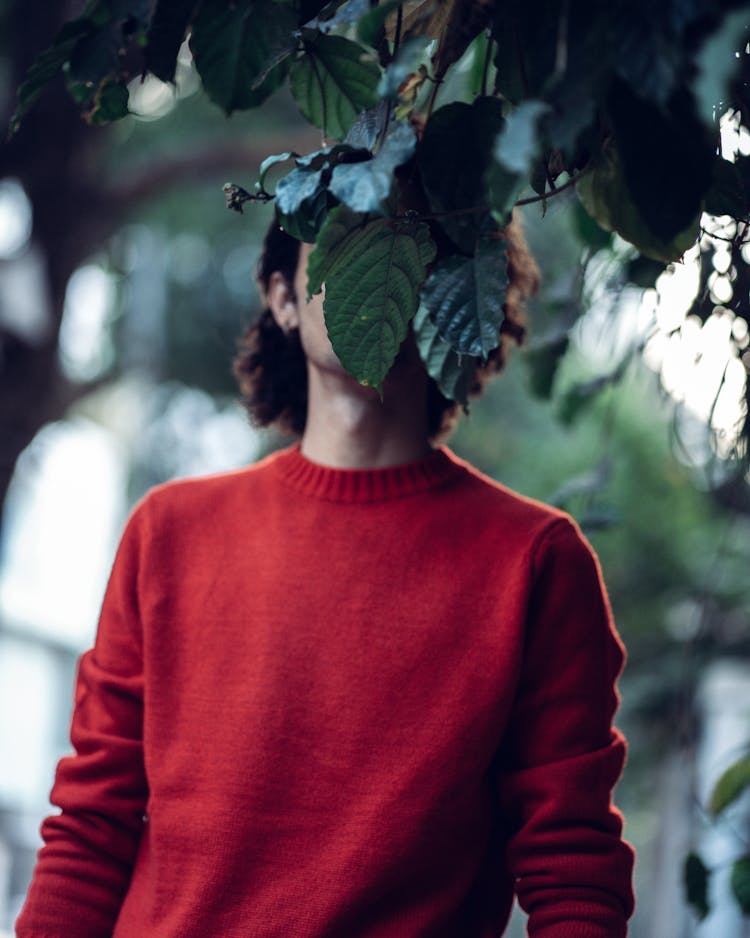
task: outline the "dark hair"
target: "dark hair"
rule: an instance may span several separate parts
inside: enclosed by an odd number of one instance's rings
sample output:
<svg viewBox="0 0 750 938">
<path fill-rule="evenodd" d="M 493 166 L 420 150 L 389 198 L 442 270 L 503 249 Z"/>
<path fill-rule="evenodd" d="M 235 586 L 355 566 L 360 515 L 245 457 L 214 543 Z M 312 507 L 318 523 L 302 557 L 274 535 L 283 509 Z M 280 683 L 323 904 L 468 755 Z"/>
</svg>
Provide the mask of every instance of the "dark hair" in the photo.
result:
<svg viewBox="0 0 750 938">
<path fill-rule="evenodd" d="M 307 375 L 305 355 L 296 329 L 285 333 L 277 324 L 270 309 L 266 308 L 255 324 L 246 330 L 240 341 L 233 368 L 243 396 L 243 402 L 255 426 L 274 425 L 283 432 L 298 436 L 304 432 L 307 404 Z M 476 398 L 481 394 L 487 381 L 502 370 L 506 360 L 509 343 L 521 344 L 525 335 L 524 301 L 539 288 L 539 271 L 526 243 L 518 217 L 516 213 L 503 233 L 507 248 L 509 282 L 504 305 L 504 318 L 500 327 L 500 344 L 476 369 L 469 393 Z M 265 296 L 272 274 L 278 271 L 293 288 L 301 243 L 284 232 L 275 216 L 265 236 L 256 274 L 258 283 Z M 444 396 L 435 381 L 430 378 L 428 390 L 428 431 L 431 439 L 443 437 L 455 427 L 461 406 Z"/>
</svg>

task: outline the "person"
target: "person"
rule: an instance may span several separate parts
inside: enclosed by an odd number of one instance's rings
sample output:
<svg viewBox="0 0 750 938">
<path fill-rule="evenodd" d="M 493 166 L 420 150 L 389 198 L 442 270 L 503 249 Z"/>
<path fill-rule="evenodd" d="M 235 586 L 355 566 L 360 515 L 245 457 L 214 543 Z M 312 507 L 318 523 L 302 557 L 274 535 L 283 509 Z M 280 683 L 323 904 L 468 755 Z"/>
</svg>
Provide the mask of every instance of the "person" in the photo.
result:
<svg viewBox="0 0 750 938">
<path fill-rule="evenodd" d="M 527 913 L 532 938 L 619 938 L 632 911 L 632 850 L 621 836 L 622 820 L 610 797 L 625 757 L 624 739 L 612 725 L 623 654 L 595 556 L 572 518 L 490 481 L 439 442 L 457 413 L 426 374 L 410 336 L 384 383 L 383 400 L 345 373 L 327 339 L 320 296 L 304 300 L 309 250 L 272 224 L 258 270 L 268 308 L 244 339 L 235 367 L 248 405 L 257 423 L 283 426 L 299 440 L 253 466 L 201 479 L 172 481 L 151 491 L 131 514 L 114 562 L 94 646 L 79 662 L 71 736 L 76 753 L 60 761 L 51 799 L 62 810 L 42 823 L 43 845 L 16 931 L 20 938 L 497 938 L 506 927 L 514 893 Z M 513 222 L 504 340 L 520 335 L 523 300 L 534 286 L 535 267 Z M 477 373 L 474 391 L 502 364 L 503 346 Z"/>
</svg>

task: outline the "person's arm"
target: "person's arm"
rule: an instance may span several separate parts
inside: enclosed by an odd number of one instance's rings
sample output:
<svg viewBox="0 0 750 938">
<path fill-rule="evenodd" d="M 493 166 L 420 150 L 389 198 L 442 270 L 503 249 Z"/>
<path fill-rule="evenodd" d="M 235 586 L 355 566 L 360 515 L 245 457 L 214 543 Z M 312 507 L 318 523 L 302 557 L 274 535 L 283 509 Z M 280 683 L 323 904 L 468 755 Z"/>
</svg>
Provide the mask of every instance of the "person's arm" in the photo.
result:
<svg viewBox="0 0 750 938">
<path fill-rule="evenodd" d="M 130 876 L 143 825 L 147 793 L 142 750 L 142 674 L 141 635 L 138 599 L 139 513 L 135 514 L 126 528 L 107 587 L 94 648 L 81 657 L 77 675 L 71 737 L 76 754 L 61 759 L 50 799 L 62 812 L 44 820 L 41 831 L 43 840 L 29 893 L 16 925 L 16 938 L 104 938 L 111 935 Z"/>
<path fill-rule="evenodd" d="M 611 791 L 621 772 L 625 756 L 624 738 L 611 725 L 618 702 L 615 682 L 624 661 L 623 648 L 615 630 L 596 558 L 574 525 L 565 519 L 555 522 L 537 544 L 529 603 L 524 661 L 509 727 L 498 756 L 498 792 L 508 835 L 507 861 L 520 905 L 528 915 L 528 933 L 531 938 L 622 938 L 626 933 L 626 922 L 633 910 L 632 879 L 633 851 L 621 838 L 622 818 L 611 802 Z"/>
</svg>

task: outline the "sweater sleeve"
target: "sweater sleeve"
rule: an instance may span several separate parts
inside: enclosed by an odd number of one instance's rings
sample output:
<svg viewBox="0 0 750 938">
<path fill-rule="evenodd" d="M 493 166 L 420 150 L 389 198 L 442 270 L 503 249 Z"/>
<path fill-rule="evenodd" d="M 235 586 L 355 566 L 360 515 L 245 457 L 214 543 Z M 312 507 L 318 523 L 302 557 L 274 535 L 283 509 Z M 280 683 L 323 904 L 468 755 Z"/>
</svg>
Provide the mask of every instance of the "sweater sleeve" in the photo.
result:
<svg viewBox="0 0 750 938">
<path fill-rule="evenodd" d="M 625 741 L 611 723 L 618 701 L 615 683 L 624 662 L 624 650 L 616 632 L 596 557 L 574 524 L 562 518 L 549 528 L 537 547 L 529 605 L 524 658 L 514 708 L 498 757 L 498 792 L 508 836 L 507 862 L 521 907 L 527 912 L 529 938 L 623 938 L 634 903 L 631 884 L 633 849 L 621 839 L 622 817 L 612 804 L 611 794 L 625 761 Z"/>
<path fill-rule="evenodd" d="M 50 801 L 62 811 L 44 820 L 41 831 L 44 844 L 39 853 L 30 889 L 16 926 L 17 938 L 104 938 L 111 935 L 129 880 L 142 828 L 147 795 L 142 749 L 142 654 L 137 589 L 139 544 L 137 512 L 128 524 L 120 544 L 104 598 L 95 644 L 79 661 L 70 738 L 76 753 L 60 760 Z"/>
</svg>

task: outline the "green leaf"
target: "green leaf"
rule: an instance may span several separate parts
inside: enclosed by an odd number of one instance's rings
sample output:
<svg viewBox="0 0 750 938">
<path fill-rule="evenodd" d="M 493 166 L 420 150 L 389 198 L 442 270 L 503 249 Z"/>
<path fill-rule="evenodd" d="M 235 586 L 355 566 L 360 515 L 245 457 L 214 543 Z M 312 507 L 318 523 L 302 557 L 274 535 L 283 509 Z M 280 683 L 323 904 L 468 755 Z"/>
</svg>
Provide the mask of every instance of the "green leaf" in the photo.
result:
<svg viewBox="0 0 750 938">
<path fill-rule="evenodd" d="M 427 307 L 421 303 L 413 321 L 414 333 L 420 355 L 429 375 L 436 381 L 440 390 L 448 399 L 453 400 L 466 407 L 468 403 L 468 398 L 480 360 L 468 355 L 458 355 L 442 337 L 429 315 Z"/>
<path fill-rule="evenodd" d="M 509 101 L 517 103 L 526 98 L 539 96 L 555 67 L 557 52 L 557 28 L 563 8 L 562 0 L 543 0 L 533 3 L 522 0 L 509 0 L 496 5 L 492 34 L 497 50 L 495 56 L 496 75 L 495 88 Z M 546 28 L 539 28 L 543 22 Z"/>
<path fill-rule="evenodd" d="M 580 201 L 572 203 L 572 215 L 571 219 L 575 231 L 582 243 L 595 251 L 610 247 L 612 243 L 612 233 L 602 228 L 584 208 Z"/>
<path fill-rule="evenodd" d="M 98 1 L 89 8 L 89 14 L 96 22 L 96 28 L 78 42 L 69 59 L 69 76 L 73 82 L 89 83 L 93 87 L 100 87 L 104 81 L 124 81 L 123 66 L 123 57 L 130 44 L 145 28 L 149 10 L 147 0 L 109 0 L 105 2 Z"/>
<path fill-rule="evenodd" d="M 741 796 L 750 786 L 750 755 L 745 755 L 728 767 L 718 779 L 712 791 L 709 802 L 709 810 L 715 817 L 721 813 Z"/>
<path fill-rule="evenodd" d="M 305 200 L 312 198 L 321 186 L 323 170 L 312 171 L 300 168 L 296 168 L 278 181 L 276 188 L 276 206 L 279 212 L 286 214 L 294 214 Z"/>
<path fill-rule="evenodd" d="M 333 348 L 342 364 L 361 384 L 381 390 L 382 382 L 392 365 L 418 307 L 418 291 L 426 273 L 426 265 L 434 259 L 435 249 L 426 224 L 382 219 L 369 220 L 343 206 L 331 211 L 308 263 L 308 290 L 317 292 L 325 281 L 324 311 L 327 329 Z"/>
<path fill-rule="evenodd" d="M 371 151 L 375 149 L 378 140 L 385 126 L 389 109 L 388 104 L 381 100 L 375 107 L 363 112 L 359 115 L 347 134 L 344 142 L 356 148 L 364 148 Z"/>
<path fill-rule="evenodd" d="M 657 238 L 668 243 L 686 229 L 701 211 L 703 199 L 711 183 L 715 144 L 713 137 L 696 117 L 693 98 L 685 90 L 674 95 L 667 108 L 662 108 L 634 94 L 624 82 L 614 82 L 607 103 L 622 171 L 630 196 L 640 216 Z"/>
<path fill-rule="evenodd" d="M 683 870 L 683 883 L 688 904 L 692 906 L 700 920 L 705 919 L 711 910 L 708 900 L 708 887 L 710 872 L 701 859 L 696 853 L 689 853 L 685 860 Z"/>
<path fill-rule="evenodd" d="M 484 238 L 479 241 L 475 255 L 469 258 L 453 255 L 441 260 L 432 271 L 422 290 L 422 300 L 441 335 L 457 353 L 484 358 L 500 344 L 499 329 L 503 319 L 503 306 L 508 283 L 506 245 L 501 238 Z"/>
<path fill-rule="evenodd" d="M 111 81 L 104 83 L 97 91 L 94 100 L 94 106 L 86 119 L 93 125 L 103 125 L 122 118 L 128 114 L 128 108 L 129 94 L 127 84 L 123 82 Z"/>
<path fill-rule="evenodd" d="M 399 0 L 386 0 L 368 11 L 359 21 L 357 27 L 357 37 L 360 42 L 375 47 L 384 33 L 385 22 L 391 12 L 399 6 Z"/>
<path fill-rule="evenodd" d="M 730 882 L 732 892 L 741 910 L 743 915 L 750 915 L 750 856 L 744 856 L 735 861 L 732 866 Z"/>
<path fill-rule="evenodd" d="M 611 145 L 603 151 L 594 167 L 577 182 L 576 189 L 584 207 L 601 228 L 608 231 L 614 231 L 637 248 L 641 254 L 666 264 L 679 259 L 695 242 L 700 232 L 700 213 L 697 213 L 691 224 L 670 240 L 662 239 L 647 226 L 634 203 L 623 175 L 617 150 Z"/>
<path fill-rule="evenodd" d="M 52 46 L 41 53 L 29 69 L 23 82 L 19 87 L 17 106 L 9 124 L 9 137 L 16 133 L 24 116 L 39 97 L 46 86 L 60 70 L 64 63 L 68 60 L 79 41 L 91 33 L 95 28 L 93 22 L 85 16 L 63 25 Z"/>
<path fill-rule="evenodd" d="M 538 155 L 540 149 L 539 128 L 540 119 L 550 111 L 549 105 L 541 101 L 527 100 L 522 103 L 507 119 L 496 140 L 493 153 L 495 159 L 506 171 L 526 177 L 530 174 L 534 158 Z"/>
<path fill-rule="evenodd" d="M 343 139 L 360 111 L 369 109 L 377 103 L 377 87 L 381 73 L 379 65 L 370 58 L 370 53 L 363 46 L 342 37 L 318 33 L 304 40 L 304 54 L 292 63 L 290 71 L 290 84 L 293 95 L 302 113 L 309 121 L 323 130 L 324 135 Z"/>
<path fill-rule="evenodd" d="M 413 154 L 416 147 L 416 136 L 409 124 L 394 124 L 383 144 L 373 158 L 364 162 L 341 164 L 334 168 L 329 187 L 334 196 L 353 210 L 362 213 L 383 211 L 383 204 L 390 193 L 393 185 L 395 169 L 409 160 Z"/>
<path fill-rule="evenodd" d="M 333 202 L 326 189 L 320 188 L 312 196 L 301 201 L 297 207 L 294 214 L 285 214 L 277 211 L 280 225 L 290 236 L 304 242 L 314 243 L 326 219 L 329 209 Z"/>
<path fill-rule="evenodd" d="M 292 52 L 296 45 L 293 32 L 296 27 L 296 17 L 292 7 L 266 0 L 238 0 L 230 5 L 224 0 L 203 0 L 193 25 L 190 43 L 196 66 L 207 95 L 229 115 L 236 109 L 254 108 L 264 101 L 283 81 L 288 66 L 283 54 Z"/>
<path fill-rule="evenodd" d="M 503 126 L 502 103 L 493 97 L 479 97 L 471 105 L 460 102 L 453 102 L 435 111 L 426 126 L 417 157 L 421 177 L 431 210 L 436 213 L 454 212 L 485 206 L 489 199 L 485 189 L 485 175 L 493 163 L 492 152 L 495 139 Z M 483 220 L 482 212 L 442 217 L 438 221 L 439 225 L 464 253 L 472 254 Z"/>
<path fill-rule="evenodd" d="M 156 77 L 165 82 L 174 82 L 178 53 L 186 34 L 190 19 L 198 0 L 157 0 L 148 29 L 145 56 L 146 66 Z"/>
</svg>

